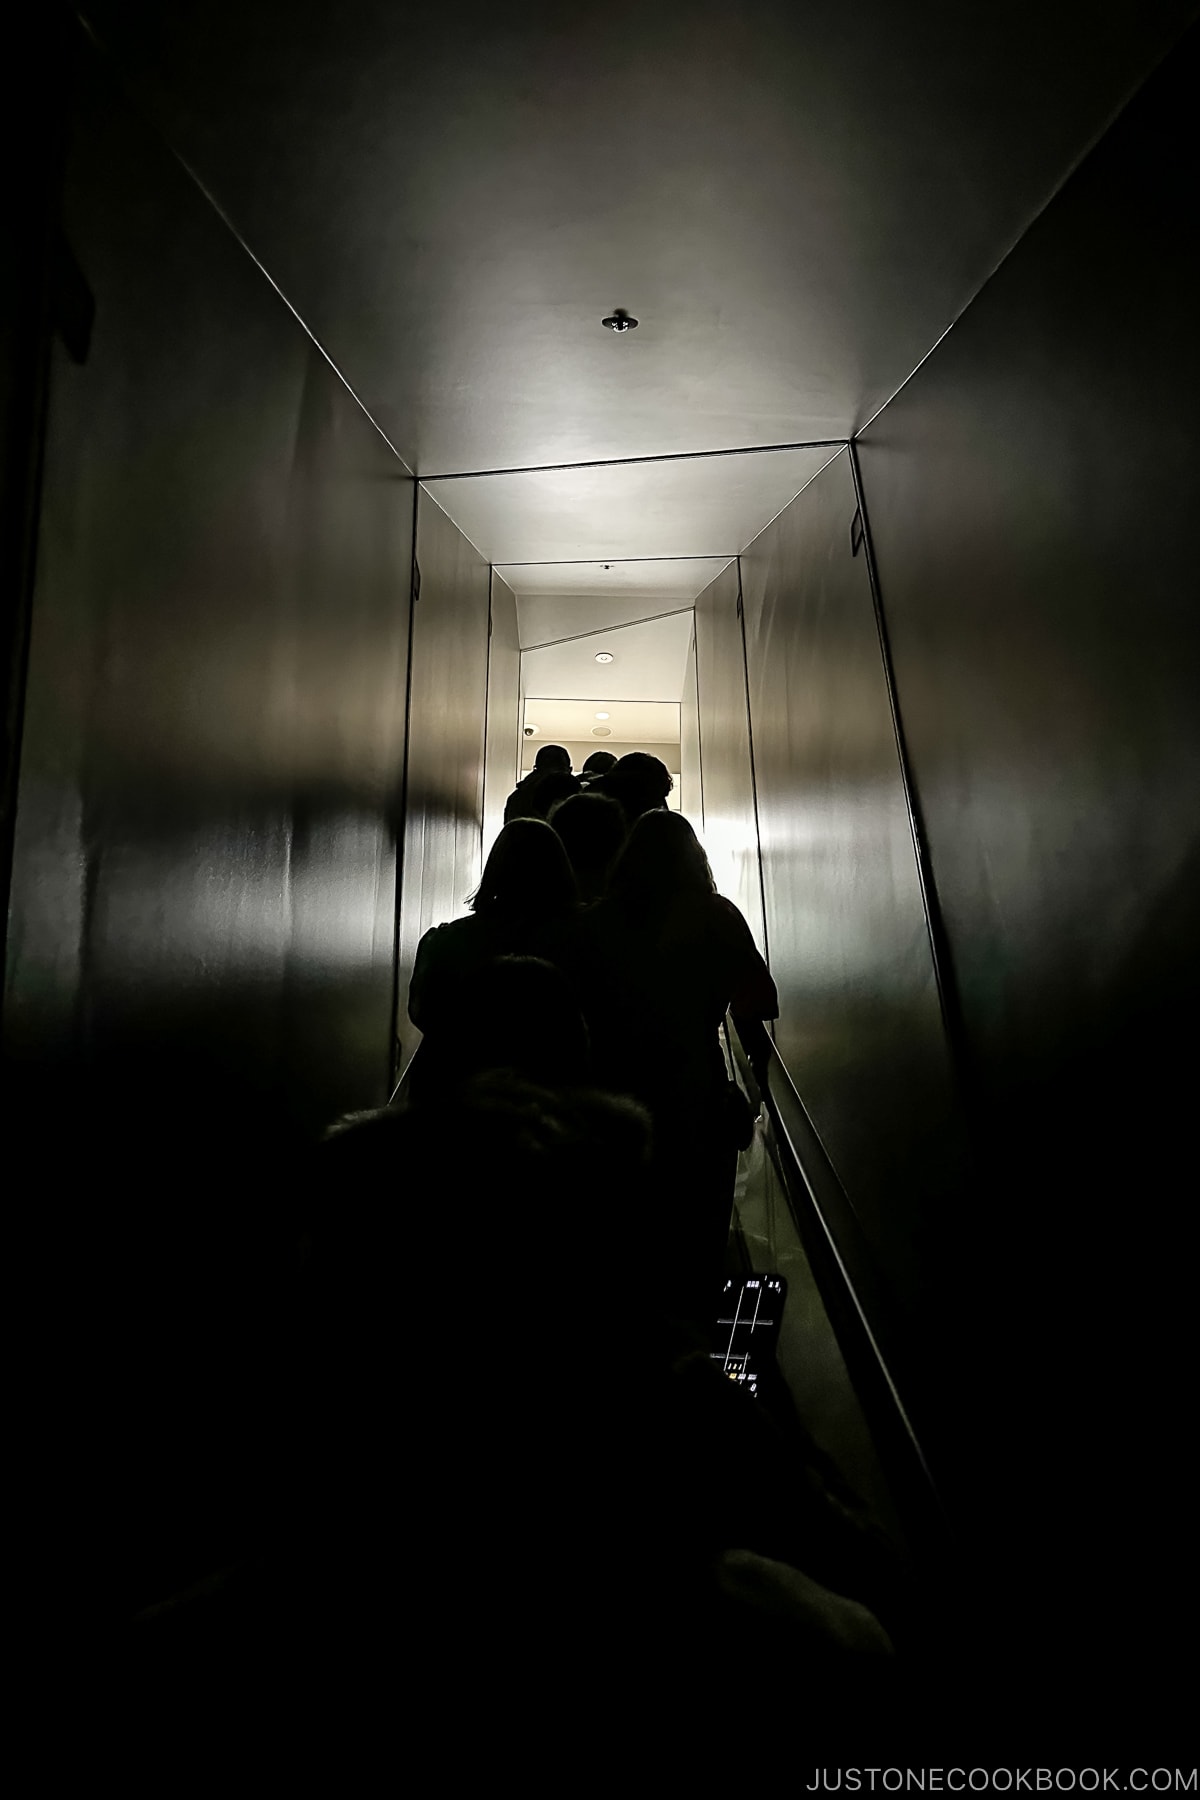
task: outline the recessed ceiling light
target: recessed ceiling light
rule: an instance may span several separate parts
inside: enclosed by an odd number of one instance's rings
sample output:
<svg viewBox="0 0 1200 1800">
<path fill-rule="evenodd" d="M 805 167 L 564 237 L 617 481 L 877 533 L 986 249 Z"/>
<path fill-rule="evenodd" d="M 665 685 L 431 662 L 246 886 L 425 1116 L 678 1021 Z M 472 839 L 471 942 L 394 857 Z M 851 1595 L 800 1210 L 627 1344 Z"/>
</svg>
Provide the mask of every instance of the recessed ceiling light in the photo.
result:
<svg viewBox="0 0 1200 1800">
<path fill-rule="evenodd" d="M 614 658 L 613 654 L 605 651 L 596 653 L 594 660 L 598 663 L 603 664 L 608 664 L 613 662 Z"/>
<path fill-rule="evenodd" d="M 612 735 L 611 728 L 606 726 L 596 726 L 592 728 L 591 734 L 600 737 L 605 737 Z"/>
<path fill-rule="evenodd" d="M 624 308 L 617 308 L 613 314 L 604 318 L 602 324 L 614 332 L 621 333 L 637 327 L 639 321 L 628 314 Z"/>
<path fill-rule="evenodd" d="M 610 713 L 607 711 L 597 711 L 594 716 L 597 720 L 606 721 L 610 718 Z"/>
</svg>

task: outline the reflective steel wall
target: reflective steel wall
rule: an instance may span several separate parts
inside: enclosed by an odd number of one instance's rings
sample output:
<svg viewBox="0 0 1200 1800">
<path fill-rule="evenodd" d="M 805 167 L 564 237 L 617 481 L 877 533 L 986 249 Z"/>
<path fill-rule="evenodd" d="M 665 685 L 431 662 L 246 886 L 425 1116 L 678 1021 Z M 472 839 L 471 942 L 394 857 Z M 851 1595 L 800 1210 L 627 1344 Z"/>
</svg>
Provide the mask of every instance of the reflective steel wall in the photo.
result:
<svg viewBox="0 0 1200 1800">
<path fill-rule="evenodd" d="M 761 950 L 764 946 L 762 903 L 751 759 L 737 564 L 732 562 L 697 598 L 695 610 L 695 646 L 699 703 L 699 730 L 703 778 L 703 837 L 719 890 L 738 905 L 747 920 Z"/>
<path fill-rule="evenodd" d="M 310 1124 L 383 1096 L 388 1073 L 399 786 L 403 752 L 413 485 L 402 467 L 240 245 L 171 156 L 113 97 L 85 53 L 65 194 L 65 233 L 95 300 L 95 325 L 84 365 L 55 349 L 19 801 L 7 995 L 7 1053 L 43 1093 L 123 1067 L 122 1093 L 173 1067 L 178 1084 L 233 1081 Z"/>
<path fill-rule="evenodd" d="M 702 826 L 703 812 L 701 760 L 699 730 L 698 695 L 696 676 L 696 646 L 694 632 L 684 672 L 680 706 L 680 762 L 679 799 L 680 809 L 699 832 Z"/>
<path fill-rule="evenodd" d="M 425 929 L 462 915 L 481 874 L 488 675 L 490 567 L 437 504 L 423 489 L 418 505 L 417 554 L 420 593 L 414 607 L 413 645 L 403 874 L 399 928 L 397 1035 L 400 1067 L 405 1066 L 419 1043 L 419 1034 L 407 1018 L 407 993 L 417 945 Z"/>
<path fill-rule="evenodd" d="M 521 731 L 521 662 L 516 597 L 503 578 L 493 570 L 491 580 L 491 600 L 487 690 L 487 732 L 485 752 L 483 852 L 485 857 L 503 825 L 503 807 L 519 778 Z"/>
<path fill-rule="evenodd" d="M 962 1291 L 948 1339 L 943 1404 L 957 1420 L 956 1463 L 1016 1594 L 1055 1592 L 1078 1669 L 1125 1681 L 1120 1704 L 1169 1702 L 1181 1666 L 1164 1655 L 1173 1607 L 1195 1605 L 1195 1540 L 1182 1423 L 1195 1409 L 1194 1089 L 1200 766 L 1200 630 L 1194 554 L 1198 283 L 1190 128 L 1198 70 L 1194 32 L 1092 152 L 945 340 L 862 437 L 861 463 L 905 726 L 961 999 L 967 1076 L 981 1154 L 966 1236 L 944 1267 Z M 1119 1587 L 1107 1593 L 1099 1572 L 1116 1564 Z"/>
<path fill-rule="evenodd" d="M 915 1316 L 926 1299 L 930 1239 L 939 1229 L 952 1180 L 953 1102 L 946 1049 L 864 555 L 851 548 L 855 498 L 847 453 L 840 454 L 759 537 L 741 557 L 744 619 L 766 919 L 766 939 L 781 1001 L 776 1048 L 831 1158 L 896 1298 Z"/>
<path fill-rule="evenodd" d="M 73 23 L 58 8 L 38 8 L 22 20 L 18 42 L 9 56 L 9 80 L 21 96 L 21 108 L 6 108 L 21 136 L 21 168 L 10 167 L 8 194 L 0 222 L 0 686 L 0 919 L 7 922 L 36 539 L 37 502 L 51 339 L 55 328 L 55 273 L 62 279 L 64 261 L 56 216 L 66 115 L 62 70 Z M 87 334 L 86 291 L 64 295 L 75 300 L 75 318 L 60 323 Z"/>
</svg>

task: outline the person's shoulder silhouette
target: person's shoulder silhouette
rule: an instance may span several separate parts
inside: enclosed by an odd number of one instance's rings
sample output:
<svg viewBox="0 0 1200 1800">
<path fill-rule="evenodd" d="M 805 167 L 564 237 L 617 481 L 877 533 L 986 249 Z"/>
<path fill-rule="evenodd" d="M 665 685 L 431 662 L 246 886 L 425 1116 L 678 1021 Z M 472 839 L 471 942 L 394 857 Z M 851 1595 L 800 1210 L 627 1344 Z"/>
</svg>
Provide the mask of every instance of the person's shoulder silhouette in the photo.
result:
<svg viewBox="0 0 1200 1800">
<path fill-rule="evenodd" d="M 579 790 L 579 781 L 571 772 L 570 754 L 563 746 L 548 744 L 540 747 L 536 755 L 533 769 L 519 783 L 507 799 L 504 810 L 505 825 L 518 818 L 546 818 L 551 805 Z"/>
<path fill-rule="evenodd" d="M 667 798 L 674 786 L 673 778 L 662 760 L 646 752 L 631 752 L 618 760 L 613 767 L 590 783 L 589 792 L 601 792 L 619 802 L 630 828 L 644 812 L 667 808 Z"/>
<path fill-rule="evenodd" d="M 616 766 L 618 759 L 615 753 L 607 751 L 597 751 L 590 754 L 584 762 L 580 775 L 580 779 L 584 792 L 593 783 L 609 773 Z"/>
</svg>

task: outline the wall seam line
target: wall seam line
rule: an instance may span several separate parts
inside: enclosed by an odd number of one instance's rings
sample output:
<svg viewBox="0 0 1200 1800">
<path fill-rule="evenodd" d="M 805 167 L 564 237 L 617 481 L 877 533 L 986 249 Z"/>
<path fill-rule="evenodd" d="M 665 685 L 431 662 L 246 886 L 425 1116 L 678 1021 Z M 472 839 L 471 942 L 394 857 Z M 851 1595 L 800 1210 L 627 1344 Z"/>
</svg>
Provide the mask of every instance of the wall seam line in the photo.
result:
<svg viewBox="0 0 1200 1800">
<path fill-rule="evenodd" d="M 934 876 L 920 800 L 915 781 L 899 700 L 891 646 L 856 444 L 852 440 L 849 450 L 855 496 L 863 531 L 863 545 L 882 666 L 923 911 L 944 1034 L 954 1073 L 962 1090 L 966 1085 L 965 1033 L 950 946 Z"/>
</svg>

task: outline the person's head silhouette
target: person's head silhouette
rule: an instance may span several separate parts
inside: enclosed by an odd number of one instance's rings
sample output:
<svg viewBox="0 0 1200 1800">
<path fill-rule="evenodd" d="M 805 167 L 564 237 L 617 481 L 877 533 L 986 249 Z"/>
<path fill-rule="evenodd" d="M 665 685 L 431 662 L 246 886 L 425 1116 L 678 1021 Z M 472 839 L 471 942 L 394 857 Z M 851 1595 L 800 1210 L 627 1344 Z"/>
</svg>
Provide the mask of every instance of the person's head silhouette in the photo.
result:
<svg viewBox="0 0 1200 1800">
<path fill-rule="evenodd" d="M 579 899 L 575 877 L 562 842 L 550 825 L 539 819 L 517 819 L 503 827 L 490 851 L 479 887 L 468 904 L 476 915 L 523 915 L 535 917 L 550 917 L 568 912 Z"/>
<path fill-rule="evenodd" d="M 592 791 L 601 791 L 619 802 L 630 825 L 647 810 L 665 808 L 667 797 L 674 785 L 672 776 L 660 759 L 644 752 L 633 752 L 621 758 L 609 772 L 592 785 Z"/>
<path fill-rule="evenodd" d="M 614 799 L 599 792 L 586 791 L 561 801 L 551 809 L 549 820 L 565 847 L 578 881 L 582 898 L 591 901 L 603 893 L 609 871 L 625 840 L 627 828 L 623 810 Z"/>
<path fill-rule="evenodd" d="M 660 809 L 644 812 L 636 821 L 609 877 L 608 896 L 620 907 L 632 911 L 656 910 L 715 894 L 716 888 L 708 860 L 689 822 L 681 815 Z"/>
</svg>

